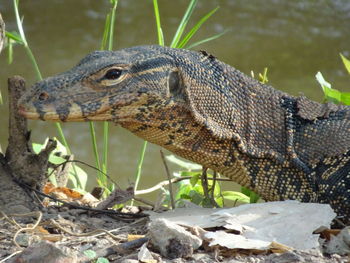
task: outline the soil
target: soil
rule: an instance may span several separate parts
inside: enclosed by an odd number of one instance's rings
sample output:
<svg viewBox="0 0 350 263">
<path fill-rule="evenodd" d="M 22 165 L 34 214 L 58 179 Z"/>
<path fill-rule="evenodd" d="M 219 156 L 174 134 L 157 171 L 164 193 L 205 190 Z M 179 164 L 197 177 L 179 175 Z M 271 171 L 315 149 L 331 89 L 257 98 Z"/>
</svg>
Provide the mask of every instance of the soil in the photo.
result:
<svg viewBox="0 0 350 263">
<path fill-rule="evenodd" d="M 99 257 L 105 257 L 111 262 L 138 262 L 140 247 L 146 240 L 148 218 L 124 219 L 115 215 L 97 214 L 86 210 L 70 208 L 66 206 L 52 206 L 47 208 L 43 208 L 41 213 L 37 212 L 19 215 L 3 216 L 0 220 L 0 262 L 94 262 L 85 255 L 84 251 L 91 250 L 95 251 Z M 239 251 L 229 254 L 220 252 L 215 249 L 208 251 L 202 247 L 195 251 L 191 257 L 185 259 L 181 258 L 171 259 L 162 257 L 148 242 L 148 246 L 154 261 L 142 261 L 146 262 L 238 262 L 273 262 L 277 263 L 288 262 L 349 262 L 349 258 L 336 255 L 328 256 L 322 255 L 319 250 L 297 251 L 291 251 L 281 254 L 261 254 L 257 255 L 252 252 L 244 251 Z M 142 242 L 132 245 L 133 241 L 128 241 L 133 237 L 137 239 L 143 238 Z M 53 249 L 57 252 L 46 253 Z M 20 250 L 25 252 L 17 254 Z"/>
</svg>

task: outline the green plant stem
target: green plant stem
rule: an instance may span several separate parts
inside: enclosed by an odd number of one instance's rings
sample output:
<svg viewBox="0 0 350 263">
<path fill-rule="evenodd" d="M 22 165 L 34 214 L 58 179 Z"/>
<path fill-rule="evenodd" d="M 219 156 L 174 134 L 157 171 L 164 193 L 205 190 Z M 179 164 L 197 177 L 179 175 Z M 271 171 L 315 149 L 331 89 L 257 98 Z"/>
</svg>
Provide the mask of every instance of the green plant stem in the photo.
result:
<svg viewBox="0 0 350 263">
<path fill-rule="evenodd" d="M 144 158 L 147 147 L 147 141 L 144 141 L 143 144 L 139 160 L 136 174 L 136 178 L 135 182 L 134 191 L 136 191 L 137 190 L 141 175 Z M 158 4 L 157 0 L 153 0 L 153 3 L 156 20 L 156 24 L 158 35 L 158 41 L 159 45 L 164 46 L 164 40 L 162 31 L 161 26 L 159 12 Z M 131 202 L 131 205 L 133 205 L 133 199 Z"/>
<path fill-rule="evenodd" d="M 95 160 L 96 166 L 98 170 L 101 170 L 100 161 L 97 145 L 96 136 L 94 125 L 94 123 L 90 121 L 89 124 L 91 138 L 93 149 Z M 103 175 L 100 174 L 102 173 L 98 172 L 98 177 L 100 181 Z"/>
<path fill-rule="evenodd" d="M 105 175 L 107 173 L 108 161 L 108 156 L 109 128 L 109 124 L 106 120 L 103 125 L 103 159 L 102 170 Z M 110 12 L 110 19 L 108 37 L 108 49 L 110 52 L 113 48 L 114 27 L 115 23 L 115 19 L 116 9 L 118 4 L 118 0 L 117 0 L 113 2 L 113 6 Z"/>
<path fill-rule="evenodd" d="M 118 2 L 118 0 L 116 0 L 113 5 L 111 12 L 111 19 L 110 24 L 109 35 L 108 50 L 110 50 L 110 52 L 113 48 L 113 40 L 114 32 L 115 16 L 116 10 Z"/>
<path fill-rule="evenodd" d="M 159 13 L 158 2 L 157 0 L 153 0 L 154 11 L 156 20 L 157 31 L 158 37 L 158 41 L 159 45 L 164 46 L 164 39 L 163 32 L 161 26 L 160 17 Z"/>
<path fill-rule="evenodd" d="M 38 80 L 42 80 L 43 79 L 37 63 L 35 58 L 31 50 L 28 45 L 25 45 L 25 50 L 31 62 L 34 67 Z"/>
<path fill-rule="evenodd" d="M 147 141 L 144 141 L 143 144 L 140 155 L 139 162 L 138 162 L 136 178 L 135 183 L 134 190 L 135 192 L 137 188 L 140 180 L 142 169 L 142 167 L 146 150 L 147 146 Z"/>
<path fill-rule="evenodd" d="M 111 191 L 113 188 L 113 184 L 110 189 L 107 184 L 107 179 L 105 175 L 107 173 L 108 153 L 109 123 L 105 121 L 103 124 L 103 145 L 102 162 L 102 166 L 101 166 L 99 153 L 98 152 L 96 134 L 94 124 L 90 121 L 90 132 L 93 150 L 95 158 L 96 167 L 103 173 L 99 172 L 98 171 L 97 176 L 99 185 L 104 187 Z M 113 34 L 114 30 L 115 16 L 118 0 L 114 1 L 111 1 L 112 7 L 108 14 L 106 15 L 106 19 L 104 28 L 103 37 L 101 43 L 101 50 L 104 50 L 108 40 L 108 50 L 112 50 L 113 46 Z"/>
<path fill-rule="evenodd" d="M 103 159 L 102 170 L 105 174 L 107 173 L 108 155 L 108 150 L 109 132 L 109 124 L 106 120 L 103 124 Z"/>
</svg>

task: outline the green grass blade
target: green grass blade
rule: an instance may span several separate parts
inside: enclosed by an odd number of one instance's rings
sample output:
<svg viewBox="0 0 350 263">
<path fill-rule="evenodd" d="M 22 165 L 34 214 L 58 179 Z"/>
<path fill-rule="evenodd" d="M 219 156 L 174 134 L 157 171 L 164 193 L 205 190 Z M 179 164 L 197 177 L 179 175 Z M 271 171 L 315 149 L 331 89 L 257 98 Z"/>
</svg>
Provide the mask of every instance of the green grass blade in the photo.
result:
<svg viewBox="0 0 350 263">
<path fill-rule="evenodd" d="M 110 16 L 110 14 L 107 14 L 105 23 L 103 35 L 101 43 L 101 45 L 100 49 L 103 50 L 105 49 L 107 44 L 109 32 Z"/>
<path fill-rule="evenodd" d="M 220 7 L 216 7 L 200 19 L 197 23 L 187 34 L 183 39 L 177 46 L 179 48 L 183 48 L 197 31 L 198 31 L 205 21 L 206 22 L 219 8 Z"/>
<path fill-rule="evenodd" d="M 350 60 L 349 60 L 344 56 L 340 53 L 340 55 L 344 65 L 350 75 Z"/>
<path fill-rule="evenodd" d="M 186 46 L 185 47 L 185 48 L 190 49 L 197 46 L 202 44 L 216 39 L 220 37 L 229 31 L 227 30 L 226 30 L 222 32 L 212 36 L 196 42 L 190 45 Z"/>
<path fill-rule="evenodd" d="M 15 15 L 18 29 L 20 35 L 24 45 L 27 46 L 28 44 L 26 40 L 26 39 L 23 28 L 21 19 L 20 18 L 18 8 L 19 1 L 13 0 L 14 6 Z"/>
<path fill-rule="evenodd" d="M 38 80 L 42 80 L 43 79 L 39 68 L 35 58 L 31 50 L 28 45 L 25 45 L 24 47 L 26 52 L 32 63 L 36 73 Z"/>
<path fill-rule="evenodd" d="M 110 15 L 111 18 L 110 19 L 109 35 L 109 39 L 108 50 L 110 50 L 110 52 L 113 48 L 113 38 L 114 34 L 115 16 L 116 10 L 118 2 L 118 0 L 115 0 L 110 2 L 114 4 L 113 5 Z"/>
<path fill-rule="evenodd" d="M 189 20 L 197 3 L 197 0 L 191 0 L 190 4 L 189 4 L 187 9 L 179 25 L 172 41 L 170 47 L 177 47 L 178 44 L 184 31 Z"/>
<path fill-rule="evenodd" d="M 6 37 L 14 41 L 19 44 L 24 44 L 22 40 L 20 35 L 16 32 L 10 32 L 6 31 L 5 33 Z"/>
<path fill-rule="evenodd" d="M 158 2 L 157 0 L 153 0 L 154 11 L 156 22 L 158 38 L 158 41 L 159 45 L 164 46 L 164 39 L 163 32 L 161 26 L 160 17 L 159 13 Z"/>
<path fill-rule="evenodd" d="M 8 38 L 8 64 L 11 65 L 13 61 L 13 40 Z"/>
</svg>

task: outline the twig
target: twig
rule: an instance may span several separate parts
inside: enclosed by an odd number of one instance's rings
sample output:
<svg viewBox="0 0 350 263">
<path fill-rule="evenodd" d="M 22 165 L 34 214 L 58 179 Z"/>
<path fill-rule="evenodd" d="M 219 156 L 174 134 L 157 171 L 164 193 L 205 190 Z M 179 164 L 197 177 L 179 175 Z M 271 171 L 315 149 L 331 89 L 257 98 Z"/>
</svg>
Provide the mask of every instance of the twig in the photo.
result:
<svg viewBox="0 0 350 263">
<path fill-rule="evenodd" d="M 64 232 L 72 236 L 82 237 L 89 236 L 93 236 L 96 234 L 103 233 L 107 235 L 108 235 L 115 240 L 119 240 L 122 238 L 120 238 L 115 235 L 104 229 L 96 229 L 92 231 L 85 233 L 74 233 L 68 230 L 63 227 L 58 223 L 54 220 L 52 219 L 50 220 L 49 220 L 51 224 L 58 228 Z"/>
<path fill-rule="evenodd" d="M 0 263 L 4 263 L 5 262 L 9 259 L 22 252 L 22 250 L 18 250 L 20 251 L 17 251 L 13 253 L 5 258 L 1 260 L 0 259 Z"/>
<path fill-rule="evenodd" d="M 42 217 L 42 213 L 39 211 L 34 212 L 24 214 L 20 214 L 16 216 L 24 216 L 33 215 L 37 215 L 38 218 L 35 224 L 31 227 L 27 227 L 19 229 L 15 234 L 13 238 L 13 241 L 15 245 L 19 248 L 21 248 L 21 246 L 17 243 L 16 239 L 19 233 L 20 233 L 27 230 L 35 230 L 35 229 L 39 224 L 41 221 Z"/>
<path fill-rule="evenodd" d="M 204 195 L 207 200 L 210 200 L 209 193 L 208 181 L 207 172 L 208 168 L 207 168 L 203 166 L 201 179 L 203 191 Z"/>
<path fill-rule="evenodd" d="M 211 189 L 209 189 L 208 179 L 207 172 L 208 168 L 204 167 L 203 166 L 203 170 L 202 177 L 201 177 L 203 192 L 206 200 L 207 199 L 209 201 L 213 208 L 214 207 L 219 207 L 219 206 L 216 202 L 214 196 L 215 185 L 216 177 L 216 173 L 214 170 L 214 177 L 212 178 L 213 182 Z M 210 196 L 209 194 L 210 191 Z"/>
<path fill-rule="evenodd" d="M 145 243 L 148 242 L 149 238 L 145 237 L 143 237 L 135 240 L 123 243 L 106 248 L 101 249 L 96 251 L 96 255 L 95 259 L 99 257 L 108 257 L 109 255 L 116 254 L 125 254 L 129 252 L 131 251 L 129 250 L 134 250 L 140 247 Z M 92 262 L 93 259 L 89 258 L 87 258 L 84 255 L 80 262 L 85 263 Z"/>
<path fill-rule="evenodd" d="M 88 167 L 97 171 L 105 176 L 116 186 L 120 188 L 122 188 L 106 173 L 105 173 L 101 170 L 94 166 L 82 161 L 78 160 L 66 160 L 66 161 L 62 163 L 55 166 L 55 168 L 58 168 L 60 166 L 65 165 L 65 164 L 70 162 L 75 163 L 79 163 L 84 165 Z M 50 173 L 50 174 L 51 175 L 53 172 Z"/>
<path fill-rule="evenodd" d="M 85 206 L 75 205 L 77 204 L 67 202 L 54 197 L 46 194 L 23 183 L 15 181 L 19 184 L 24 187 L 28 188 L 33 191 L 40 195 L 44 196 L 58 202 L 62 203 L 71 207 L 85 210 L 100 213 L 116 215 L 117 216 L 121 218 L 119 219 L 128 218 L 135 218 L 148 217 L 148 215 L 140 213 L 141 214 L 128 213 L 112 210 L 103 210 L 89 207 Z"/>
<path fill-rule="evenodd" d="M 172 185 L 171 178 L 168 166 L 166 162 L 164 154 L 162 150 L 160 150 L 160 152 L 162 159 L 166 172 L 168 178 L 169 186 L 170 197 L 171 205 L 171 209 L 174 209 L 175 207 L 175 203 L 173 194 L 173 190 Z"/>
<path fill-rule="evenodd" d="M 165 180 L 167 181 L 163 181 L 150 188 L 142 190 L 138 190 L 134 192 L 135 196 L 140 195 L 147 194 L 157 190 L 169 184 L 169 181 Z M 183 180 L 188 180 L 192 178 L 191 176 L 186 176 L 182 177 L 171 178 L 171 183 L 176 183 Z M 227 178 L 218 178 L 215 180 L 220 181 L 225 181 L 232 182 L 232 180 Z M 213 178 L 208 178 L 208 180 L 213 180 Z"/>
<path fill-rule="evenodd" d="M 140 198 L 133 197 L 135 198 L 132 198 L 136 201 L 143 203 L 152 207 L 153 209 L 155 205 L 155 204 L 147 200 Z"/>
<path fill-rule="evenodd" d="M 98 204 L 96 208 L 99 209 L 104 210 L 108 208 L 115 206 L 113 205 L 124 203 L 130 200 L 134 197 L 134 188 L 131 186 L 124 190 L 117 188 L 112 192 L 111 192 L 109 196 Z"/>
<path fill-rule="evenodd" d="M 220 207 L 215 200 L 215 189 L 217 178 L 217 172 L 215 171 L 213 171 L 213 177 L 212 179 L 213 181 L 211 189 L 211 199 L 212 203 L 214 206 L 214 207 L 218 208 Z"/>
</svg>

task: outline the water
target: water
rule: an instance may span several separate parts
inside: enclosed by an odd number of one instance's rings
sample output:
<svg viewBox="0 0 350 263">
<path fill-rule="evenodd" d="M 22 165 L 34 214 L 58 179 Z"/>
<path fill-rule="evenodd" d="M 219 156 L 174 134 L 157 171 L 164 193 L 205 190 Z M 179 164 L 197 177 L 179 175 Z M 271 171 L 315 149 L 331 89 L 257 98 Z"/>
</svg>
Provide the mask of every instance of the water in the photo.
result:
<svg viewBox="0 0 350 263">
<path fill-rule="evenodd" d="M 302 93 L 315 100 L 322 101 L 322 94 L 314 77 L 317 71 L 321 71 L 326 79 L 336 88 L 349 91 L 350 76 L 346 74 L 339 56 L 340 52 L 350 58 L 350 2 L 346 0 L 293 1 L 271 0 L 234 0 L 210 1 L 200 0 L 192 21 L 197 21 L 200 17 L 219 5 L 220 9 L 203 28 L 194 40 L 199 40 L 226 30 L 230 31 L 219 39 L 201 46 L 195 49 L 205 50 L 249 75 L 252 69 L 255 73 L 262 72 L 264 67 L 269 67 L 268 75 L 270 84 L 277 88 L 295 95 Z M 53 0 L 49 2 L 42 0 L 20 2 L 20 11 L 24 18 L 24 27 L 28 41 L 36 57 L 43 76 L 49 76 L 68 69 L 88 53 L 99 48 L 104 24 L 104 18 L 109 8 L 109 1 L 83 0 Z M 157 39 L 152 2 L 141 0 L 119 1 L 115 37 L 115 49 L 136 45 L 157 43 Z M 143 141 L 124 130 L 111 124 L 109 174 L 123 187 L 134 181 L 137 162 Z M 0 88 L 6 104 L 0 107 L 0 144 L 4 150 L 7 143 L 7 77 L 17 74 L 25 77 L 29 85 L 35 81 L 35 73 L 22 48 L 15 47 L 14 64 L 7 65 L 7 52 L 0 54 Z M 66 136 L 77 159 L 94 164 L 88 125 L 83 123 L 63 124 Z M 161 19 L 166 43 L 169 44 L 189 1 L 168 1 L 159 1 Z M 165 172 L 157 146 L 149 145 L 145 161 L 141 183 L 141 188 L 147 188 L 165 179 Z M 30 121 L 34 141 L 42 143 L 47 136 L 58 136 L 54 124 L 38 121 Z M 12 1 L 0 1 L 0 9 L 9 31 L 15 30 L 16 26 L 13 12 Z M 91 187 L 96 173 L 89 170 Z M 102 138 L 102 127 L 97 125 L 98 138 Z"/>
</svg>

